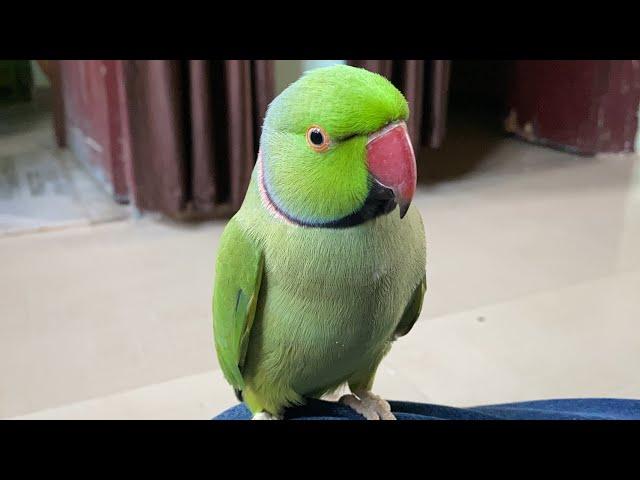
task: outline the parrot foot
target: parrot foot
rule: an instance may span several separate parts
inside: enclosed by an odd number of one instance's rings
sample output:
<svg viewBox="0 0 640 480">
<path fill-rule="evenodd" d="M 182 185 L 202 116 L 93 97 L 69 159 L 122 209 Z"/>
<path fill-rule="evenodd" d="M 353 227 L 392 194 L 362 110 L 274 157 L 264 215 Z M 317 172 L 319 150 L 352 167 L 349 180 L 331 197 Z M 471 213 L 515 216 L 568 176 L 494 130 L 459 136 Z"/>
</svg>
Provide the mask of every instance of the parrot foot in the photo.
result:
<svg viewBox="0 0 640 480">
<path fill-rule="evenodd" d="M 263 411 L 256 413 L 252 418 L 252 420 L 278 420 L 280 419 L 276 416 L 270 414 L 270 413 Z"/>
<path fill-rule="evenodd" d="M 364 417 L 368 420 L 396 420 L 396 418 L 391 411 L 389 403 L 382 398 L 368 391 L 360 391 L 353 394 L 348 394 L 341 397 L 339 401 L 348 406 Z"/>
</svg>

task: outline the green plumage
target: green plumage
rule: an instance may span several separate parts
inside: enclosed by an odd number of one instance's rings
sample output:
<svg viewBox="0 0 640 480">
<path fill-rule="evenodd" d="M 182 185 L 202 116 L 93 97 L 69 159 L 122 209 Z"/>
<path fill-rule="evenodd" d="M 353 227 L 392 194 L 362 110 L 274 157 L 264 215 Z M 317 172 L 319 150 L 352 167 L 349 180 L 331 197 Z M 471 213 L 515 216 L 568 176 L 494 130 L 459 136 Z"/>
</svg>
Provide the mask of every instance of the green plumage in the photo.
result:
<svg viewBox="0 0 640 480">
<path fill-rule="evenodd" d="M 409 332 L 419 315 L 426 286 L 425 275 L 426 250 L 423 225 L 419 212 L 412 206 L 402 220 L 397 209 L 348 228 L 315 228 L 286 221 L 265 204 L 265 197 L 261 190 L 261 170 L 279 208 L 296 218 L 318 222 L 336 219 L 363 206 L 371 180 L 366 176 L 365 137 L 391 121 L 407 118 L 408 110 L 403 96 L 384 78 L 363 70 L 341 66 L 313 71 L 288 88 L 269 108 L 261 141 L 262 162 L 257 163 L 243 205 L 227 225 L 221 239 L 217 259 L 213 303 L 215 345 L 219 362 L 227 380 L 238 391 L 252 412 L 266 411 L 278 416 L 287 406 L 304 402 L 303 397 L 317 397 L 347 382 L 352 388 L 371 389 L 377 366 L 395 339 Z M 322 125 L 334 141 L 325 154 L 311 150 L 305 140 L 305 130 L 312 124 Z"/>
</svg>

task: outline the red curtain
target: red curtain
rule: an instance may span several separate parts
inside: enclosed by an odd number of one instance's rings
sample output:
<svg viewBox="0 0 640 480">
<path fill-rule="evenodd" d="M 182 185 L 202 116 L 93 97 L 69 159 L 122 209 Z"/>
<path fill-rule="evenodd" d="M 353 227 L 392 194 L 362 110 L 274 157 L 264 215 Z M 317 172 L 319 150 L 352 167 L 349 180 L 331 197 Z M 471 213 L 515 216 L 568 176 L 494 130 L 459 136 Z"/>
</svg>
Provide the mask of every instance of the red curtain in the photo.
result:
<svg viewBox="0 0 640 480">
<path fill-rule="evenodd" d="M 222 217 L 229 216 L 239 208 L 245 193 L 256 157 L 261 125 L 269 102 L 274 94 L 273 61 L 254 60 L 203 61 L 136 60 L 123 62 L 123 81 L 128 114 L 128 136 L 133 182 L 133 193 L 137 207 L 142 210 L 160 211 L 177 218 Z"/>
</svg>

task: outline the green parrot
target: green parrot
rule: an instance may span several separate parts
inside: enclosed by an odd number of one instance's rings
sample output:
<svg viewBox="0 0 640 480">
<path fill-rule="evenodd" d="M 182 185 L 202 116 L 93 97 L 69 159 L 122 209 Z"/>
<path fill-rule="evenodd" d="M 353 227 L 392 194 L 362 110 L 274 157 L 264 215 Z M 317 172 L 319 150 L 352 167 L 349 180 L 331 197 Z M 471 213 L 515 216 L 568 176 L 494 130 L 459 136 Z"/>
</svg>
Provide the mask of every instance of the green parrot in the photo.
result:
<svg viewBox="0 0 640 480">
<path fill-rule="evenodd" d="M 257 161 L 241 208 L 228 223 L 220 239 L 213 293 L 213 327 L 217 358 L 226 379 L 256 419 L 280 419 L 287 407 L 304 403 L 305 398 L 318 398 L 348 383 L 351 392 L 339 400 L 369 419 L 395 419 L 387 402 L 371 392 L 377 367 L 395 340 L 409 332 L 420 314 L 426 286 L 426 251 L 424 229 L 419 211 L 409 206 L 416 188 L 416 162 L 405 124 L 410 112 L 404 96 L 385 78 L 369 71 L 342 64 L 309 71 L 287 88 L 269 105 L 262 131 Z"/>
</svg>

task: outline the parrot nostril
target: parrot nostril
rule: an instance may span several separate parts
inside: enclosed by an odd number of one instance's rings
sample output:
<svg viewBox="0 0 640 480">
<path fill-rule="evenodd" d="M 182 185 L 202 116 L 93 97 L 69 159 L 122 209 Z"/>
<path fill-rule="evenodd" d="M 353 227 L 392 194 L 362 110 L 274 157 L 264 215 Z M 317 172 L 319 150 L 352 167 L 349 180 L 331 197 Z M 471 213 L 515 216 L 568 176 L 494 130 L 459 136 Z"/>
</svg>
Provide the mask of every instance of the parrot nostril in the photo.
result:
<svg viewBox="0 0 640 480">
<path fill-rule="evenodd" d="M 371 143 L 391 130 L 398 126 L 404 125 L 406 129 L 406 123 L 402 121 L 393 120 L 388 122 L 382 127 L 369 135 L 367 144 Z"/>
</svg>

